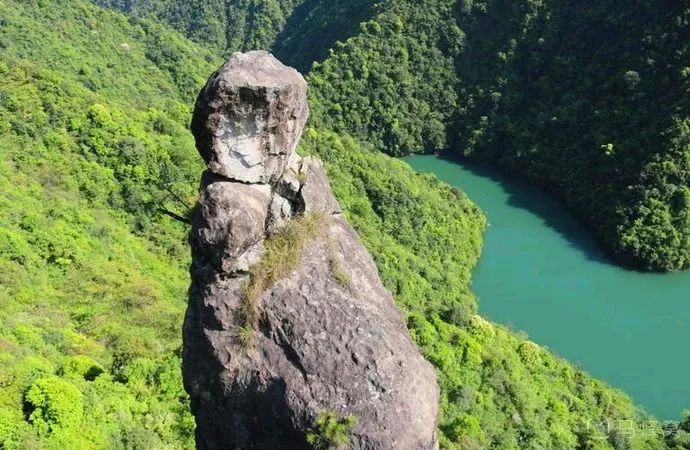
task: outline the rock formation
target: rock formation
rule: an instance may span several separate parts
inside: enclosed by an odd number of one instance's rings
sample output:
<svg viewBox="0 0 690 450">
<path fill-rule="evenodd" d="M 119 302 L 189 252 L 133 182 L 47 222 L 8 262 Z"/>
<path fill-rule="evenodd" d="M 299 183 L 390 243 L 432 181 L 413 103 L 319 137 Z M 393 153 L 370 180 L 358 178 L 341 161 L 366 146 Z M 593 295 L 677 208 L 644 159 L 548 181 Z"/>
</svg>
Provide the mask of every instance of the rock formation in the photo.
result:
<svg viewBox="0 0 690 450">
<path fill-rule="evenodd" d="M 341 214 L 320 160 L 300 157 L 294 152 L 308 114 L 305 82 L 298 72 L 285 66 L 268 53 L 257 51 L 243 54 L 236 53 L 210 79 L 197 100 L 192 127 L 199 151 L 209 167 L 202 177 L 200 199 L 194 211 L 190 239 L 192 254 L 190 298 L 184 325 L 183 374 L 197 424 L 197 446 L 201 449 L 299 449 L 331 447 L 361 449 L 436 449 L 438 389 L 432 367 L 419 354 L 391 297 L 380 281 L 374 262 Z M 329 419 L 343 421 L 344 444 L 318 424 Z"/>
</svg>

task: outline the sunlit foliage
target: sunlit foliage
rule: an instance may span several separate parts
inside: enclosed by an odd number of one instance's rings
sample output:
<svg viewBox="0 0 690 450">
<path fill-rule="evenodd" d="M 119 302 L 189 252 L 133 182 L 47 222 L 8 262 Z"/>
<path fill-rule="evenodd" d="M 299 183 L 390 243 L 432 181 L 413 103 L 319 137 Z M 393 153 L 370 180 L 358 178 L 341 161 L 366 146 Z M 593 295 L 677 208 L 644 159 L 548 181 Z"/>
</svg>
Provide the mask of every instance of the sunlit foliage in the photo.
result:
<svg viewBox="0 0 690 450">
<path fill-rule="evenodd" d="M 172 24 L 205 45 L 197 45 L 150 19 L 157 14 L 124 15 L 105 11 L 78 0 L 0 1 L 0 415 L 0 448 L 192 448 L 194 424 L 182 386 L 179 353 L 182 316 L 186 301 L 188 253 L 184 220 L 195 198 L 201 165 L 187 127 L 194 95 L 217 65 L 227 43 L 215 16 L 201 6 L 194 26 L 181 6 Z M 449 143 L 445 128 L 464 98 L 452 62 L 465 46 L 463 32 L 448 18 L 484 10 L 487 5 L 469 1 L 416 9 L 402 2 L 378 5 L 380 17 L 364 25 L 345 24 L 363 37 L 335 47 L 333 55 L 311 75 L 313 125 L 306 131 L 299 151 L 317 155 L 325 161 L 334 191 L 376 262 L 386 286 L 395 294 L 414 340 L 437 369 L 441 391 L 440 437 L 443 448 L 663 448 L 660 424 L 638 412 L 628 398 L 511 331 L 480 319 L 470 287 L 471 272 L 479 256 L 485 219 L 465 194 L 380 153 L 441 148 Z M 665 195 L 672 195 L 674 211 L 685 211 L 690 203 L 688 190 L 678 189 L 648 200 L 649 220 L 657 224 L 655 211 L 666 209 Z M 659 158 L 648 179 L 662 176 L 675 186 L 684 170 L 679 161 Z M 594 149 L 601 158 L 615 158 L 626 148 L 613 139 L 604 139 Z M 667 433 L 671 444 L 680 446 L 689 441 L 687 420 Z M 646 83 L 644 71 L 626 68 L 623 81 L 638 90 Z M 650 229 L 644 221 L 631 223 L 630 245 L 644 247 L 649 240 L 634 241 Z M 688 124 L 679 119 L 672 142 L 683 155 Z M 162 11 L 173 3 L 193 6 L 195 2 L 149 2 L 150 11 Z M 648 433 L 631 435 L 608 423 L 631 425 Z M 667 217 L 675 227 L 680 217 L 674 212 Z M 350 74 L 345 71 L 351 61 L 360 65 Z M 600 146 L 612 142 L 610 155 Z M 328 22 L 311 15 L 313 23 Z"/>
</svg>

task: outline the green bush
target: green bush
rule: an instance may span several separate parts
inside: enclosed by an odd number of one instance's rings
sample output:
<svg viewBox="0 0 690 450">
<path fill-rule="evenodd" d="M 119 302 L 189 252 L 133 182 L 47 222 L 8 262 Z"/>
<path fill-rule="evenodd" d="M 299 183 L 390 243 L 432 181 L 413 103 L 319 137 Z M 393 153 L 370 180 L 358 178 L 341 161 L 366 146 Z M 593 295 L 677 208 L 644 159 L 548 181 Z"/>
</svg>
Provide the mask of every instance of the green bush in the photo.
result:
<svg viewBox="0 0 690 450">
<path fill-rule="evenodd" d="M 352 415 L 343 418 L 339 418 L 336 412 L 330 411 L 323 411 L 318 416 L 315 421 L 314 427 L 307 431 L 307 442 L 315 449 L 334 449 L 342 447 L 350 442 L 349 434 L 351 430 L 357 423 L 357 419 Z"/>
<path fill-rule="evenodd" d="M 57 377 L 40 378 L 30 387 L 25 396 L 26 408 L 28 412 L 28 420 L 41 435 L 46 435 L 58 431 L 68 431 L 76 429 L 81 424 L 83 417 L 83 398 L 81 392 L 69 382 Z"/>
<path fill-rule="evenodd" d="M 240 327 L 238 336 L 245 345 L 250 344 L 252 335 L 248 331 L 257 329 L 260 312 L 260 298 L 263 292 L 271 288 L 274 283 L 291 272 L 298 265 L 305 245 L 320 236 L 329 219 L 321 212 L 313 211 L 292 219 L 280 230 L 266 239 L 263 244 L 264 250 L 260 261 L 249 268 L 249 279 L 244 289 L 243 301 L 244 327 Z"/>
<path fill-rule="evenodd" d="M 85 355 L 76 355 L 68 358 L 63 365 L 60 372 L 62 376 L 67 378 L 74 377 L 79 377 L 91 382 L 99 375 L 105 371 L 98 362 Z"/>
</svg>

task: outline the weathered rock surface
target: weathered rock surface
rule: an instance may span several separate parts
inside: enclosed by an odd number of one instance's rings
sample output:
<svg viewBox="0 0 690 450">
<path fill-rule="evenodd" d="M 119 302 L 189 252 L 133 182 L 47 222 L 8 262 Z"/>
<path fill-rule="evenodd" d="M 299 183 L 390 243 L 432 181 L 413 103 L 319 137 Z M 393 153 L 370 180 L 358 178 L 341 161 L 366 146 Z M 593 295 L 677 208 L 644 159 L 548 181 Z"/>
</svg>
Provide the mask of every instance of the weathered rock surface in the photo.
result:
<svg viewBox="0 0 690 450">
<path fill-rule="evenodd" d="M 202 176 L 201 196 L 194 214 L 190 240 L 193 258 L 189 304 L 184 325 L 183 375 L 197 423 L 197 447 L 203 449 L 310 449 L 305 436 L 321 412 L 335 412 L 339 417 L 356 416 L 357 424 L 349 431 L 349 449 L 436 449 L 438 390 L 432 366 L 420 356 L 390 295 L 382 285 L 373 261 L 341 214 L 320 160 L 299 157 L 293 152 L 306 119 L 306 88 L 300 76 L 263 51 L 234 55 L 210 80 L 197 101 L 193 128 L 200 151 L 210 169 Z M 287 275 L 264 289 L 259 296 L 260 314 L 250 345 L 239 331 L 247 326 L 244 308 L 250 268 L 261 260 L 268 239 L 302 214 L 323 214 L 322 226 L 306 239 L 298 262 Z"/>
<path fill-rule="evenodd" d="M 294 151 L 308 116 L 308 109 L 306 97 L 306 82 L 297 71 L 281 64 L 276 58 L 264 51 L 253 51 L 246 53 L 235 53 L 209 80 L 196 102 L 192 125 L 198 149 L 211 171 L 237 181 L 266 183 L 276 179 L 283 173 L 287 157 Z"/>
</svg>

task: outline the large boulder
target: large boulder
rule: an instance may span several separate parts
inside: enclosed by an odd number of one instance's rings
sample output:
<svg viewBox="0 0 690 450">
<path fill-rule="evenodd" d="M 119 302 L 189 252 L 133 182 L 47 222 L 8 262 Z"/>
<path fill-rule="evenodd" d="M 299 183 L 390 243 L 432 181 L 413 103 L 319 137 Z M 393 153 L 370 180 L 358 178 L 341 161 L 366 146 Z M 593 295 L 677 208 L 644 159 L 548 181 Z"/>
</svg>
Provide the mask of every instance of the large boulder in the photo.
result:
<svg viewBox="0 0 690 450">
<path fill-rule="evenodd" d="M 210 79 L 199 96 L 195 106 L 192 128 L 199 151 L 212 172 L 237 181 L 266 183 L 274 180 L 283 172 L 287 156 L 293 152 L 297 144 L 308 115 L 306 82 L 296 70 L 285 66 L 270 54 L 264 51 L 252 51 L 247 53 L 235 53 Z"/>
<path fill-rule="evenodd" d="M 192 255 L 190 298 L 184 325 L 183 374 L 197 424 L 197 446 L 201 449 L 304 449 L 327 446 L 358 449 L 436 449 L 436 432 L 439 394 L 434 371 L 414 345 L 390 293 L 383 287 L 373 260 L 341 213 L 320 160 L 300 157 L 293 152 L 307 113 L 302 78 L 263 51 L 234 55 L 211 79 L 197 101 L 193 130 L 209 169 L 202 178 L 200 199 L 194 213 L 190 240 Z M 339 437 L 327 432 L 323 422 L 341 422 Z M 261 125 L 237 127 L 226 125 L 246 117 Z M 235 95 L 247 84 L 256 95 Z M 245 155 L 263 163 L 247 167 Z M 224 122 L 224 131 L 207 125 Z"/>
</svg>

